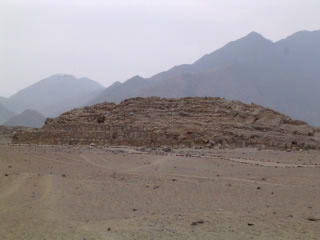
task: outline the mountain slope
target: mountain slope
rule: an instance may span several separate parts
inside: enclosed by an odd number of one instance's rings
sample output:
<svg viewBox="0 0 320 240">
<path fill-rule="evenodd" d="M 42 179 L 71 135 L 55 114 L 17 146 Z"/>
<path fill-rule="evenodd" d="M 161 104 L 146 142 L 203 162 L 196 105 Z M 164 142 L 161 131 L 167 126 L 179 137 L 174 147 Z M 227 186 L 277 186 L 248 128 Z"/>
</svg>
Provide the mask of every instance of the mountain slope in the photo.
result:
<svg viewBox="0 0 320 240">
<path fill-rule="evenodd" d="M 8 99 L 8 106 L 13 109 L 17 112 L 21 112 L 27 109 L 33 109 L 37 111 L 43 111 L 45 108 L 47 112 L 51 113 L 49 106 L 62 102 L 66 99 L 71 99 L 79 96 L 88 94 L 92 92 L 97 91 L 104 88 L 100 84 L 94 81 L 87 78 L 80 78 L 78 79 L 70 75 L 55 75 L 48 78 L 42 80 L 18 92 Z M 57 111 L 57 109 L 52 109 L 53 112 Z"/>
<path fill-rule="evenodd" d="M 38 112 L 31 110 L 25 110 L 25 111 L 13 117 L 7 121 L 4 125 L 7 126 L 17 126 L 22 127 L 41 128 L 44 124 L 46 119 L 43 115 Z"/>
<path fill-rule="evenodd" d="M 85 93 L 81 95 L 68 98 L 62 100 L 53 104 L 40 109 L 41 113 L 48 117 L 56 117 L 63 113 L 71 110 L 75 108 L 78 108 L 86 106 L 88 102 L 92 101 L 105 90 L 103 89 L 99 89 L 91 92 Z"/>
<path fill-rule="evenodd" d="M 147 79 L 139 78 L 139 81 L 131 79 L 112 90 L 108 89 L 91 103 L 97 103 L 105 101 L 118 102 L 124 99 L 139 96 L 145 97 L 150 96 L 170 97 L 207 96 L 221 97 L 243 101 L 248 103 L 253 102 L 277 110 L 297 119 L 306 121 L 314 125 L 320 125 L 320 108 L 316 105 L 320 100 L 320 68 L 318 59 L 320 59 L 320 31 L 309 32 L 305 31 L 291 35 L 287 38 L 275 43 L 254 32 L 236 41 L 231 42 L 222 48 L 204 56 L 194 63 L 178 66 Z"/>
<path fill-rule="evenodd" d="M 0 125 L 4 123 L 12 117 L 14 116 L 14 114 L 1 104 L 0 105 Z"/>
<path fill-rule="evenodd" d="M 139 96 L 143 96 L 143 92 L 141 90 L 146 87 L 150 85 L 150 81 L 148 81 L 145 79 L 139 76 L 135 76 L 124 83 L 117 82 L 112 85 L 108 88 L 103 91 L 99 96 L 91 101 L 91 104 L 107 101 L 118 102 L 124 99 Z"/>
<path fill-rule="evenodd" d="M 4 97 L 0 97 L 0 104 L 4 105 L 7 101 L 8 99 Z"/>
</svg>

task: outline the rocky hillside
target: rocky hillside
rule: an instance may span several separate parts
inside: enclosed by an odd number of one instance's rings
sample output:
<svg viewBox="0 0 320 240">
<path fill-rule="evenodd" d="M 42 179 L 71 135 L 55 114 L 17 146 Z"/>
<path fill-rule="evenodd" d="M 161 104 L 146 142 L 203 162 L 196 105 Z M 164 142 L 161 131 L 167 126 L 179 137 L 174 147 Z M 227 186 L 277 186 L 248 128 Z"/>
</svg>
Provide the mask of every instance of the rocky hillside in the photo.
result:
<svg viewBox="0 0 320 240">
<path fill-rule="evenodd" d="M 272 110 L 253 104 L 249 105 L 236 101 L 229 101 L 219 98 L 199 98 L 165 99 L 152 97 L 150 98 L 137 98 L 125 100 L 119 104 L 110 103 L 98 104 L 94 106 L 75 110 L 62 114 L 59 118 L 47 119 L 44 127 L 39 130 L 20 131 L 13 137 L 13 143 L 38 144 L 78 144 L 117 145 L 148 146 L 197 147 L 254 147 L 284 149 L 309 149 L 320 148 L 320 131 L 301 121 L 295 121 L 286 116 Z"/>
</svg>

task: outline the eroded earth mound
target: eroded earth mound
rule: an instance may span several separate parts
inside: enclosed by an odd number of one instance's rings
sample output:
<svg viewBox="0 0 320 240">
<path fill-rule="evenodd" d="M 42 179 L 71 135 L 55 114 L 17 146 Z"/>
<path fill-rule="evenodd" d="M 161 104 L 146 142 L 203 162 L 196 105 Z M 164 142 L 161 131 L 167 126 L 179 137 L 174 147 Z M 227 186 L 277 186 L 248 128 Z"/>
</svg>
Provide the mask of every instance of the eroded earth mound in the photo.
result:
<svg viewBox="0 0 320 240">
<path fill-rule="evenodd" d="M 219 98 L 198 98 L 164 99 L 156 97 L 149 98 L 136 98 L 125 100 L 119 104 L 109 103 L 98 104 L 93 106 L 73 110 L 53 119 L 47 119 L 45 126 L 41 129 L 26 130 L 20 131 L 13 137 L 13 143 L 20 144 L 44 144 L 55 145 L 59 144 L 84 145 L 90 144 L 103 145 L 161 146 L 182 147 L 204 147 L 208 148 L 221 147 L 253 147 L 283 149 L 320 149 L 320 130 L 312 127 L 304 122 L 293 120 L 287 116 L 255 104 L 246 104 L 236 101 L 230 101 Z"/>
</svg>

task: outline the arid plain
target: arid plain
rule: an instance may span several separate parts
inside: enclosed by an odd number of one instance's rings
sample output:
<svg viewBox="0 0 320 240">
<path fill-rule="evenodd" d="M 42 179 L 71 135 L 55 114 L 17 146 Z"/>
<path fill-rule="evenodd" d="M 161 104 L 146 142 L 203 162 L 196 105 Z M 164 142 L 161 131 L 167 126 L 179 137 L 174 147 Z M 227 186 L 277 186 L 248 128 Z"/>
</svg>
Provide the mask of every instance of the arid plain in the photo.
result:
<svg viewBox="0 0 320 240">
<path fill-rule="evenodd" d="M 224 150 L 149 148 L 115 147 L 59 146 L 12 145 L 3 137 L 0 146 L 0 239 L 9 240 L 17 239 L 40 240 L 60 240 L 157 239 L 281 239 L 320 239 L 320 153 L 316 151 L 279 151 L 252 149 L 232 149 Z"/>
</svg>

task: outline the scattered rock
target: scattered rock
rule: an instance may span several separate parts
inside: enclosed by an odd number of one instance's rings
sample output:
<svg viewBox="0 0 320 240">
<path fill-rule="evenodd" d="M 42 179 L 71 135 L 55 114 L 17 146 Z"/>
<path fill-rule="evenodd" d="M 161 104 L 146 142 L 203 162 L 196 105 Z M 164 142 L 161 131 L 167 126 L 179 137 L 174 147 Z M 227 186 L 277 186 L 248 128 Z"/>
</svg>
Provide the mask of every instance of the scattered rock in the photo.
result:
<svg viewBox="0 0 320 240">
<path fill-rule="evenodd" d="M 254 226 L 254 224 L 252 223 L 248 223 L 248 226 Z"/>
<path fill-rule="evenodd" d="M 104 123 L 106 118 L 104 117 L 106 116 L 101 115 L 103 116 L 99 116 L 97 119 L 97 123 L 99 124 Z"/>
<path fill-rule="evenodd" d="M 6 177 L 9 176 L 7 173 L 3 175 Z"/>
<path fill-rule="evenodd" d="M 320 218 L 310 217 L 308 218 L 307 219 L 307 220 L 312 222 L 316 222 L 320 221 Z"/>
<path fill-rule="evenodd" d="M 195 221 L 191 223 L 191 226 L 196 226 L 200 224 L 204 224 L 204 221 L 202 220 L 197 220 L 199 221 Z"/>
<path fill-rule="evenodd" d="M 171 148 L 167 147 L 162 149 L 164 150 L 162 151 L 167 152 L 171 152 L 173 150 Z"/>
</svg>

